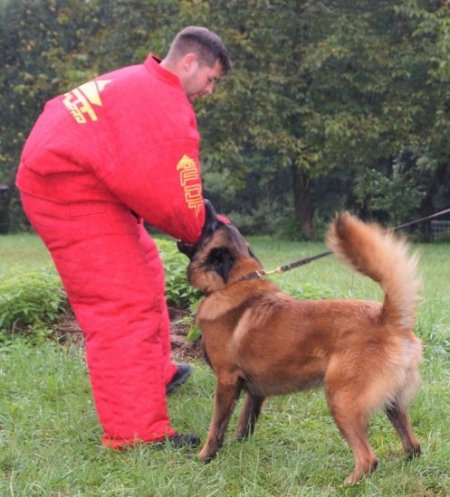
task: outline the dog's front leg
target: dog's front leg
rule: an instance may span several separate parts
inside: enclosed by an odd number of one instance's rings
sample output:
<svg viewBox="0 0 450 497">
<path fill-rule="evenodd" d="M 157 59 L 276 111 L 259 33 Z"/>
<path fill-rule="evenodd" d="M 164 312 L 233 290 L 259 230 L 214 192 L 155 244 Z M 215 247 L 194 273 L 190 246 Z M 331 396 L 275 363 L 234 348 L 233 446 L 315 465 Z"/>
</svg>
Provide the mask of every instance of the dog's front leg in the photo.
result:
<svg viewBox="0 0 450 497">
<path fill-rule="evenodd" d="M 198 455 L 199 459 L 205 462 L 209 461 L 215 456 L 217 452 L 223 444 L 225 434 L 235 403 L 239 397 L 242 386 L 241 381 L 237 378 L 230 378 L 224 379 L 219 378 L 217 382 L 213 414 L 209 427 L 207 439 L 202 449 Z"/>
<path fill-rule="evenodd" d="M 254 431 L 265 397 L 253 395 L 248 391 L 245 403 L 240 418 L 237 431 L 237 439 L 242 440 L 248 438 Z"/>
</svg>

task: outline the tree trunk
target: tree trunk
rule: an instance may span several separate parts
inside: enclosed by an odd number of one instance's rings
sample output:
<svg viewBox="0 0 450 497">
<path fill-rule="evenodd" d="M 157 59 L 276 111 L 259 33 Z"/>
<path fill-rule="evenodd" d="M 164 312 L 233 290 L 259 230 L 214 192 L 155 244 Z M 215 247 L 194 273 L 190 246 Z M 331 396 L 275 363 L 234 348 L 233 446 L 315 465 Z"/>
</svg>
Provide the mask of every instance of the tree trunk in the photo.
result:
<svg viewBox="0 0 450 497">
<path fill-rule="evenodd" d="M 293 162 L 291 166 L 293 182 L 293 189 L 295 214 L 300 231 L 304 234 L 307 239 L 311 239 L 314 235 L 313 210 L 311 196 L 311 184 L 308 172 L 298 166 L 297 162 Z"/>
<path fill-rule="evenodd" d="M 431 183 L 422 200 L 419 209 L 421 218 L 431 215 L 436 211 L 434 200 L 441 184 L 445 184 L 445 180 L 447 163 L 442 162 L 437 167 L 432 179 Z M 420 224 L 421 241 L 428 243 L 433 240 L 433 236 L 431 228 L 431 222 L 429 221 Z"/>
<path fill-rule="evenodd" d="M 10 188 L 6 185 L 0 184 L 0 234 L 5 234 L 9 232 L 10 224 L 10 199 L 11 201 Z"/>
<path fill-rule="evenodd" d="M 427 194 L 422 200 L 420 207 L 420 218 L 429 216 L 434 213 L 433 199 L 432 195 Z M 432 241 L 432 236 L 431 225 L 430 221 L 420 223 L 420 241 L 423 242 L 428 243 Z"/>
</svg>

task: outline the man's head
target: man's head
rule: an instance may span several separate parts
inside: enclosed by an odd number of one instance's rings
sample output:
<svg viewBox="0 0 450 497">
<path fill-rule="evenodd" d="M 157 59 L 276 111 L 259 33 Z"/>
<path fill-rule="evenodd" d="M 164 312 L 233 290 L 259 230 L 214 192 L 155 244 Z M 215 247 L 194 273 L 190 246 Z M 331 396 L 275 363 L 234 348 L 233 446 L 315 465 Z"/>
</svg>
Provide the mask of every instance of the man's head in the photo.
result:
<svg viewBox="0 0 450 497">
<path fill-rule="evenodd" d="M 217 80 L 228 72 L 230 68 L 230 62 L 226 48 L 219 36 L 205 27 L 189 26 L 180 31 L 174 39 L 167 55 L 161 63 L 161 65 L 178 76 L 189 100 L 193 101 L 202 96 L 212 94 Z"/>
</svg>

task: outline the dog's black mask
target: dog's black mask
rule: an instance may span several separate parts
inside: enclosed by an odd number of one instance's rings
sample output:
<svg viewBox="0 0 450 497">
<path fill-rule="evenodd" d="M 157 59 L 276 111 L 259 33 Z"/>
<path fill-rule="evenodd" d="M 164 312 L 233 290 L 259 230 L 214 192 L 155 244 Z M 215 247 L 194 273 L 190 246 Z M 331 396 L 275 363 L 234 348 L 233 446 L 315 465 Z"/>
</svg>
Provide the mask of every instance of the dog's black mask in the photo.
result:
<svg viewBox="0 0 450 497">
<path fill-rule="evenodd" d="M 228 281 L 229 273 L 234 264 L 235 260 L 231 253 L 229 249 L 225 247 L 220 247 L 211 250 L 208 255 L 205 265 L 210 269 L 216 271 L 222 279 L 226 282 Z"/>
</svg>

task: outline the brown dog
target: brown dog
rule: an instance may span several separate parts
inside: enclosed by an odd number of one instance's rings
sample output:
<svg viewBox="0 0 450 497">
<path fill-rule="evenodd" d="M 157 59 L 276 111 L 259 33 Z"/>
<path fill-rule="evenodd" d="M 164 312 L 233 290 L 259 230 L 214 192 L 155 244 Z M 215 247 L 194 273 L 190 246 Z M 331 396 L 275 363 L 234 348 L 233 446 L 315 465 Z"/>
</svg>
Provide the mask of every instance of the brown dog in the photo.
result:
<svg viewBox="0 0 450 497">
<path fill-rule="evenodd" d="M 385 294 L 383 303 L 359 300 L 333 300 L 299 301 L 284 293 L 273 283 L 260 277 L 261 266 L 236 228 L 218 220 L 211 206 L 207 206 L 207 220 L 202 238 L 195 246 L 180 245 L 180 250 L 190 257 L 188 276 L 190 283 L 204 293 L 197 315 L 207 357 L 217 378 L 214 409 L 207 440 L 199 454 L 201 461 L 211 460 L 222 445 L 230 416 L 242 389 L 246 390 L 247 395 L 236 436 L 241 440 L 252 433 L 266 396 L 290 393 L 323 385 L 331 415 L 354 453 L 355 467 L 344 483 L 355 483 L 376 468 L 377 460 L 367 438 L 367 425 L 370 414 L 377 409 L 383 409 L 399 436 L 407 455 L 420 454 L 420 445 L 413 433 L 407 414 L 408 405 L 419 386 L 418 366 L 422 355 L 422 344 L 412 331 L 419 283 L 415 270 L 418 257 L 407 255 L 407 245 L 392 234 L 375 225 L 368 225 L 345 213 L 339 214 L 332 223 L 327 238 L 328 247 L 341 259 L 358 271 L 379 283 Z"/>
</svg>

